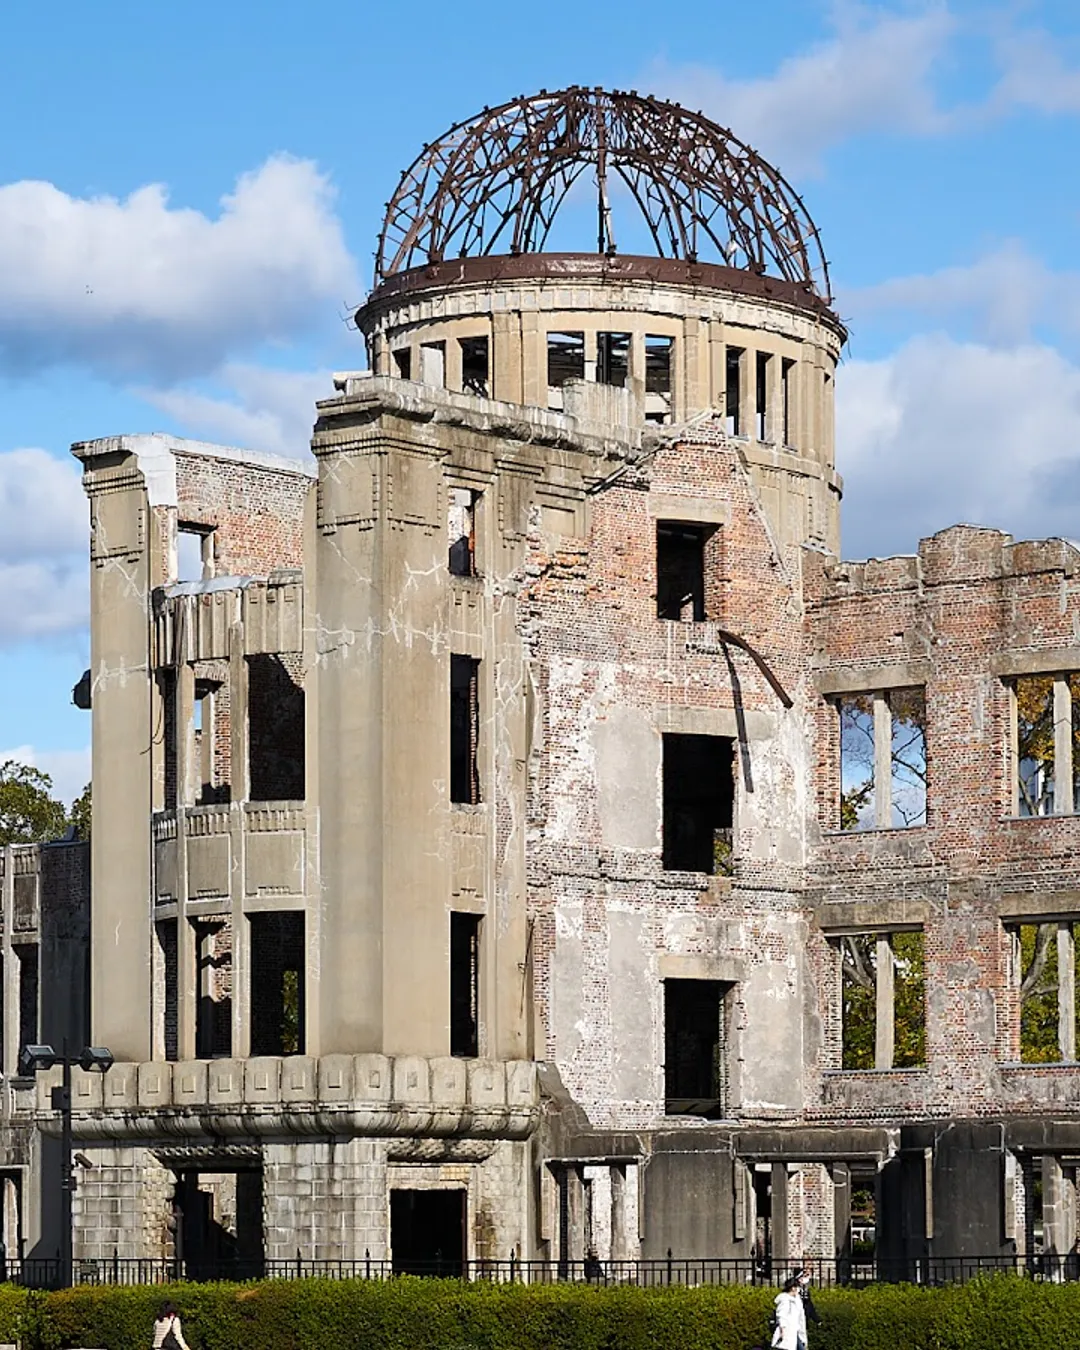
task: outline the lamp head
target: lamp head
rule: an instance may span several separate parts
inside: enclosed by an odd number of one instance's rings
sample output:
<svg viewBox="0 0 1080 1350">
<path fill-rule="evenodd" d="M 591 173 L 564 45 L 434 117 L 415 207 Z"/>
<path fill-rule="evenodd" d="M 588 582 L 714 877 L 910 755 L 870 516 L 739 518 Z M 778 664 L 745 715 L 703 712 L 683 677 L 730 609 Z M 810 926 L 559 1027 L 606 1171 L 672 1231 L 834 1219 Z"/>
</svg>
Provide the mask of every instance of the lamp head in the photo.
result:
<svg viewBox="0 0 1080 1350">
<path fill-rule="evenodd" d="M 18 1059 L 18 1067 L 21 1075 L 29 1077 L 40 1071 L 46 1071 L 54 1066 L 58 1058 L 53 1048 L 48 1045 L 24 1045 L 20 1051 Z"/>
<path fill-rule="evenodd" d="M 83 1049 L 78 1060 L 79 1065 L 84 1071 L 98 1070 L 104 1074 L 114 1064 L 114 1056 L 107 1047 L 91 1046 Z"/>
</svg>

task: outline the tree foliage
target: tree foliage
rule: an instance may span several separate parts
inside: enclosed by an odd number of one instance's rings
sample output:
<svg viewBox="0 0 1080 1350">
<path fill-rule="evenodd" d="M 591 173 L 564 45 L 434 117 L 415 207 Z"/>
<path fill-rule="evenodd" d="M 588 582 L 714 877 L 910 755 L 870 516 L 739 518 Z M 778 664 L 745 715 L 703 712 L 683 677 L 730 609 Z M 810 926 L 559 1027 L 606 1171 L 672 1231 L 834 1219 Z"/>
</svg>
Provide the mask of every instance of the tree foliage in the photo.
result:
<svg viewBox="0 0 1080 1350">
<path fill-rule="evenodd" d="M 63 804 L 52 796 L 52 781 L 49 775 L 36 768 L 8 759 L 0 765 L 0 845 L 48 842 L 62 837 L 68 825 L 67 813 Z"/>
<path fill-rule="evenodd" d="M 69 821 L 75 829 L 76 836 L 79 840 L 88 841 L 90 837 L 91 827 L 91 784 L 87 783 L 82 792 L 73 802 L 71 806 Z"/>
<path fill-rule="evenodd" d="M 871 1069 L 875 1067 L 877 962 L 878 958 L 878 934 L 859 934 L 843 938 L 841 947 L 842 959 L 843 1041 L 842 1062 L 844 1069 Z M 893 1068 L 920 1067 L 926 1063 L 924 940 L 922 932 L 900 932 L 891 934 L 889 956 L 894 968 L 894 1041 Z"/>
</svg>

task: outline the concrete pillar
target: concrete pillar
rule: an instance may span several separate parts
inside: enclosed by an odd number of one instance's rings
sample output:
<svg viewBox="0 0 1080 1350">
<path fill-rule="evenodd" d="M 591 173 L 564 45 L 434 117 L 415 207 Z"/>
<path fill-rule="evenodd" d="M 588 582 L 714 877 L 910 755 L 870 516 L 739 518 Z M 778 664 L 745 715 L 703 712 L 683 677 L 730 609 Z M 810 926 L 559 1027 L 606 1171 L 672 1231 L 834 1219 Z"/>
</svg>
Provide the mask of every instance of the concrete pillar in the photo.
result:
<svg viewBox="0 0 1080 1350">
<path fill-rule="evenodd" d="M 833 1216 L 834 1254 L 838 1261 L 850 1258 L 851 1252 L 851 1211 L 852 1191 L 850 1166 L 845 1163 L 832 1163 L 829 1169 L 833 1187 Z"/>
<path fill-rule="evenodd" d="M 585 1195 L 583 1174 L 581 1168 L 572 1165 L 566 1167 L 565 1176 L 567 1213 L 568 1217 L 567 1230 L 567 1249 L 565 1253 L 561 1253 L 567 1261 L 581 1263 L 585 1258 Z"/>
<path fill-rule="evenodd" d="M 522 333 L 517 314 L 511 313 L 497 313 L 492 316 L 493 334 L 493 376 L 492 395 L 495 399 L 522 404 Z M 546 350 L 544 368 L 546 372 Z M 546 398 L 541 406 L 546 406 Z M 546 384 L 546 373 L 543 377 Z"/>
<path fill-rule="evenodd" d="M 744 349 L 740 364 L 739 378 L 740 396 L 740 436 L 753 440 L 755 433 L 756 395 L 756 351 L 748 347 Z"/>
<path fill-rule="evenodd" d="M 1058 924 L 1057 937 L 1058 980 L 1058 1044 L 1062 1060 L 1071 1061 L 1076 1060 L 1076 967 L 1074 931 L 1071 923 L 1063 922 Z"/>
<path fill-rule="evenodd" d="M 892 730 L 892 718 L 887 696 L 876 694 L 873 701 L 874 745 L 874 781 L 875 827 L 879 829 L 887 829 L 892 827 L 892 752 L 891 748 Z"/>
<path fill-rule="evenodd" d="M 263 1201 L 265 1254 L 268 1260 L 293 1260 L 299 1250 L 304 1260 L 364 1260 L 366 1252 L 374 1260 L 385 1260 L 390 1254 L 388 1175 L 385 1141 L 359 1138 L 326 1142 L 277 1143 L 268 1141 L 264 1146 Z"/>
<path fill-rule="evenodd" d="M 713 322 L 709 328 L 710 407 L 724 410 L 726 401 L 726 345 L 721 324 Z"/>
<path fill-rule="evenodd" d="M 461 341 L 453 336 L 447 336 L 445 350 L 445 387 L 452 391 L 461 392 L 463 386 Z"/>
<path fill-rule="evenodd" d="M 1059 678 L 1054 680 L 1053 690 L 1054 744 L 1054 814 L 1071 814 L 1074 809 L 1072 750 L 1072 710 L 1069 684 L 1067 679 Z"/>
<path fill-rule="evenodd" d="M 887 934 L 878 936 L 876 944 L 875 1009 L 875 1069 L 887 1069 L 893 1067 L 895 1049 L 895 1019 L 894 1015 L 895 969 L 890 938 Z"/>
<path fill-rule="evenodd" d="M 629 1246 L 626 1229 L 627 1214 L 626 1209 L 626 1170 L 624 1166 L 616 1165 L 610 1168 L 611 1217 L 610 1223 L 611 1235 L 610 1258 L 615 1261 L 626 1260 L 628 1256 Z"/>
<path fill-rule="evenodd" d="M 643 419 L 645 398 L 646 373 L 645 334 L 643 329 L 631 332 L 628 383 L 633 404 L 636 410 L 636 416 L 639 421 Z"/>
<path fill-rule="evenodd" d="M 774 1162 L 771 1166 L 770 1188 L 771 1204 L 771 1251 L 775 1274 L 780 1274 L 782 1267 L 790 1260 L 789 1243 L 789 1181 L 786 1163 Z"/>
<path fill-rule="evenodd" d="M 583 379 L 588 382 L 597 382 L 598 343 L 596 330 L 592 328 L 586 328 L 583 332 Z"/>
<path fill-rule="evenodd" d="M 1047 1257 L 1048 1273 L 1052 1279 L 1060 1281 L 1065 1277 L 1065 1258 L 1071 1252 L 1076 1240 L 1076 1192 L 1074 1175 L 1062 1167 L 1061 1160 L 1052 1155 L 1042 1155 L 1043 1223 L 1043 1250 Z"/>
<path fill-rule="evenodd" d="M 84 464 L 84 483 L 91 507 L 91 655 L 94 827 L 91 840 L 92 904 L 91 1026 L 95 1043 L 108 1046 L 119 1061 L 147 1061 L 151 1052 L 151 872 L 152 746 L 154 735 L 149 612 L 150 588 L 165 576 L 161 561 L 162 542 L 136 455 L 113 442 L 78 445 L 73 451 Z"/>
<path fill-rule="evenodd" d="M 542 331 L 541 316 L 535 311 L 521 313 L 521 319 L 522 381 L 521 401 L 527 405 L 544 408 L 548 407 L 547 382 L 547 345 L 546 332 Z M 499 393 L 496 397 L 503 398 L 505 394 Z"/>
<path fill-rule="evenodd" d="M 781 382 L 781 371 L 782 357 L 776 353 L 770 353 L 766 373 L 766 405 L 767 409 L 766 430 L 766 441 L 778 447 L 782 447 L 784 443 L 784 423 L 783 394 Z"/>
</svg>

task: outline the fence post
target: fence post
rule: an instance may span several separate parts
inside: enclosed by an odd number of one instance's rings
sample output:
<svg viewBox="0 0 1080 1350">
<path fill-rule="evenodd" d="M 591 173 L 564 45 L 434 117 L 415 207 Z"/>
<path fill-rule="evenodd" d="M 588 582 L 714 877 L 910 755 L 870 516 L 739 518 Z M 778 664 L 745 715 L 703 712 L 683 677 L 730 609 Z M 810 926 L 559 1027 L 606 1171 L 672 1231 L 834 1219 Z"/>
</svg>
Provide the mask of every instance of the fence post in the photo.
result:
<svg viewBox="0 0 1080 1350">
<path fill-rule="evenodd" d="M 113 1261 L 113 1285 L 119 1284 L 119 1265 L 118 1246 L 114 1246 Z"/>
<path fill-rule="evenodd" d="M 668 1285 L 672 1284 L 673 1274 L 673 1258 L 672 1247 L 667 1248 L 666 1269 L 666 1280 Z"/>
<path fill-rule="evenodd" d="M 302 1261 L 300 1248 L 298 1247 L 296 1251 L 296 1278 L 299 1279 L 302 1277 Z"/>
<path fill-rule="evenodd" d="M 512 1285 L 515 1281 L 516 1249 L 512 1247 L 510 1252 L 509 1267 L 509 1278 Z"/>
<path fill-rule="evenodd" d="M 365 1248 L 365 1279 L 370 1280 L 371 1276 L 370 1248 Z"/>
</svg>

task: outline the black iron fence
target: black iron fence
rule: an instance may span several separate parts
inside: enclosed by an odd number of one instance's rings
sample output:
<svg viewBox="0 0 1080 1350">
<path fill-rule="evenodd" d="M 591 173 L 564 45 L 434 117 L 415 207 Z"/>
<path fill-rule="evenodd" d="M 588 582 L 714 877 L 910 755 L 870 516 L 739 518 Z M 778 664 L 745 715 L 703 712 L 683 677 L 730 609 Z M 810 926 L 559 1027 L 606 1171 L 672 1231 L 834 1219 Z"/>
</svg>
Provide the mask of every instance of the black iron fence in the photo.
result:
<svg viewBox="0 0 1080 1350">
<path fill-rule="evenodd" d="M 625 1284 L 643 1287 L 745 1285 L 778 1286 L 794 1270 L 794 1264 L 738 1258 L 679 1258 L 670 1253 L 660 1259 L 602 1260 L 593 1257 L 575 1261 L 506 1259 L 399 1261 L 365 1258 L 356 1260 L 312 1260 L 297 1254 L 295 1258 L 203 1261 L 113 1257 L 75 1261 L 73 1275 L 76 1285 L 152 1285 L 186 1281 L 329 1278 L 334 1279 L 388 1280 L 402 1274 L 501 1283 L 546 1284 L 569 1282 L 600 1286 Z M 1002 1274 L 1053 1282 L 1080 1280 L 1080 1255 L 1058 1254 L 815 1259 L 802 1263 L 817 1287 L 863 1287 L 877 1283 L 912 1283 L 932 1286 L 966 1282 L 978 1276 Z M 30 1287 L 53 1288 L 61 1281 L 59 1258 L 29 1258 L 0 1264 L 0 1278 Z"/>
</svg>

